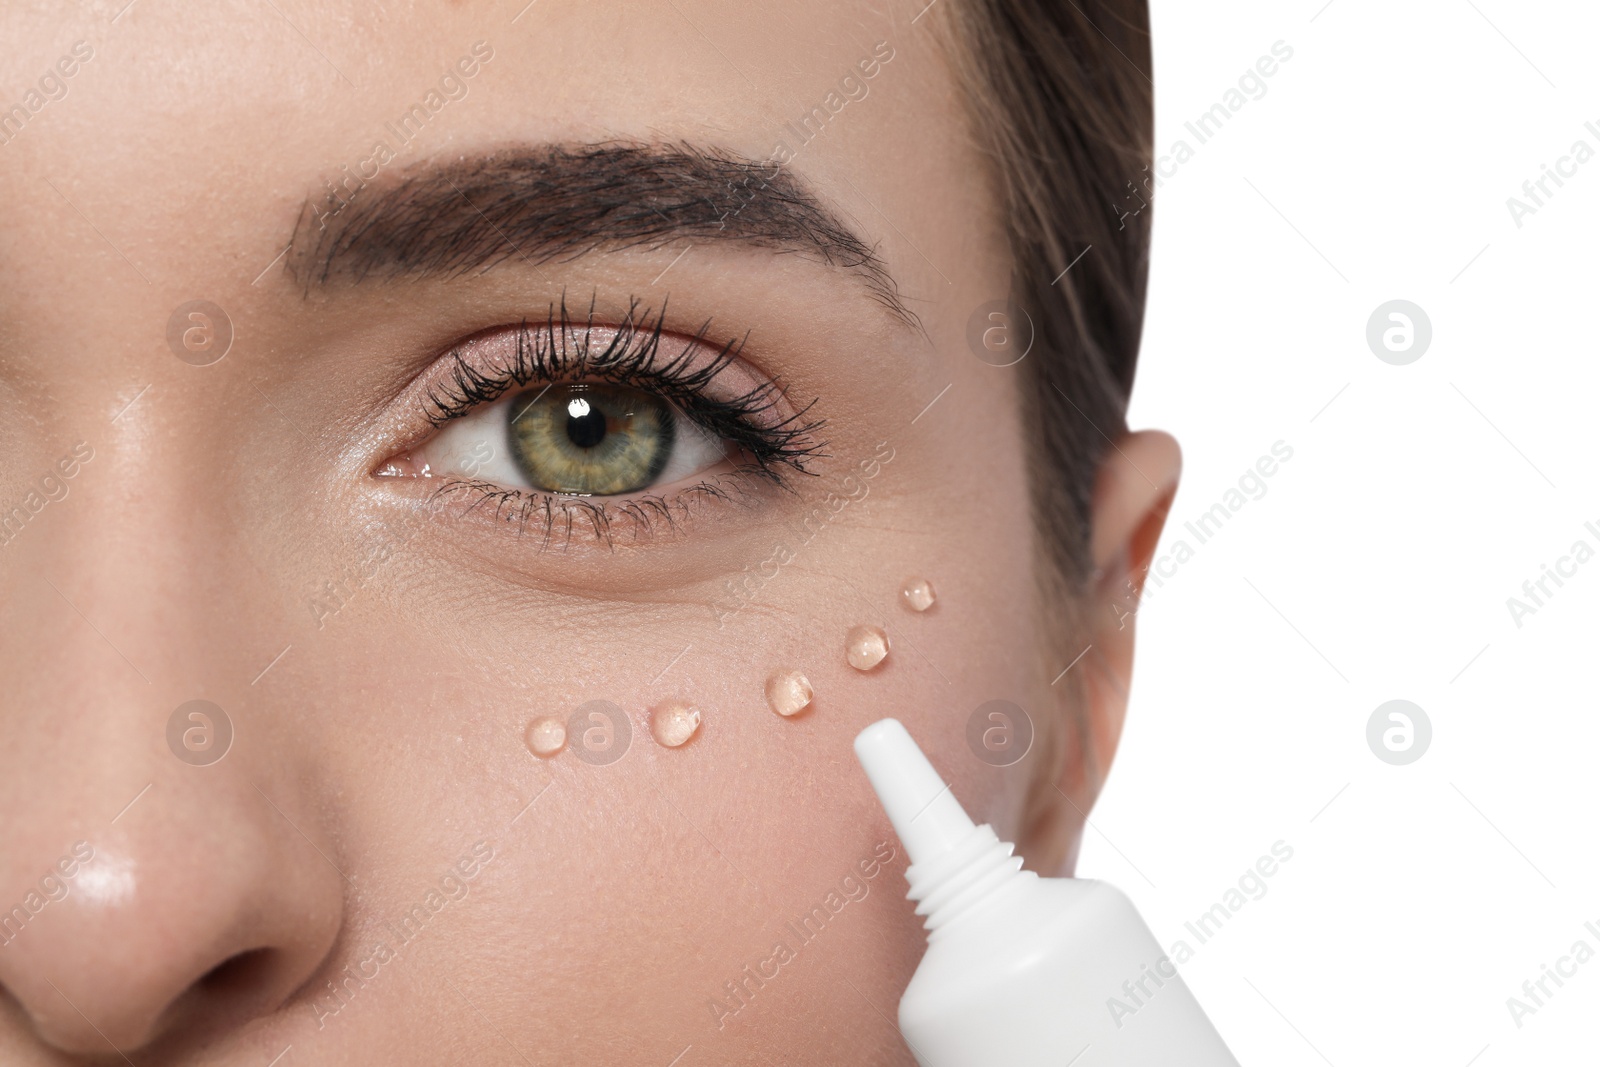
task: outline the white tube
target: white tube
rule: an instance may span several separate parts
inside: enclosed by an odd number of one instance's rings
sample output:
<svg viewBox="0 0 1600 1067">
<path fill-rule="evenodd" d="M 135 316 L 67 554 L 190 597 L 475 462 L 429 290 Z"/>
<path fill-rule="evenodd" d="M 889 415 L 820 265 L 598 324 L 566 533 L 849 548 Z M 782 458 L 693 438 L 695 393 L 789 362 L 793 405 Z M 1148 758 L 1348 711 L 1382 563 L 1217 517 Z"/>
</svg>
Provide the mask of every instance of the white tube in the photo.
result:
<svg viewBox="0 0 1600 1067">
<path fill-rule="evenodd" d="M 930 946 L 900 1001 L 899 1028 L 921 1067 L 1173 1067 L 1239 1067 L 1126 895 L 1108 884 L 1092 880 L 1043 878 L 1021 870 L 1021 859 L 985 825 L 976 827 L 899 721 L 884 719 L 861 731 L 854 748 L 910 859 L 908 895 L 926 918 Z"/>
</svg>

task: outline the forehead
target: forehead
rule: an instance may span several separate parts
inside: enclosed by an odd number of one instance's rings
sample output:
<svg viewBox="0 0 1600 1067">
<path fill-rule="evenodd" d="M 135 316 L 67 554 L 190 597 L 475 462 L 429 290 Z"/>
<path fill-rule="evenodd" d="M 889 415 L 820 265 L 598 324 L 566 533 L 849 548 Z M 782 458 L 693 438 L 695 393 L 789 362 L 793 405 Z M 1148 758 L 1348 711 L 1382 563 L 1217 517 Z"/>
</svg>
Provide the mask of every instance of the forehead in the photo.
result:
<svg viewBox="0 0 1600 1067">
<path fill-rule="evenodd" d="M 13 5 L 0 15 L 0 35 L 9 43 L 0 65 L 0 136 L 0 191 L 9 203 L 38 206 L 4 240 L 2 251 L 35 256 L 52 247 L 59 222 L 92 225 L 133 271 L 157 282 L 177 238 L 183 243 L 181 262 L 237 272 L 264 263 L 287 242 L 300 208 L 332 183 L 513 143 L 690 140 L 760 160 L 788 148 L 795 171 L 881 229 L 874 212 L 912 169 L 923 186 L 961 175 L 938 161 L 957 136 L 954 105 L 930 25 L 843 0 L 798 6 L 705 0 L 427 4 L 399 10 L 281 0 L 205 6 L 118 0 L 97 12 Z"/>
</svg>

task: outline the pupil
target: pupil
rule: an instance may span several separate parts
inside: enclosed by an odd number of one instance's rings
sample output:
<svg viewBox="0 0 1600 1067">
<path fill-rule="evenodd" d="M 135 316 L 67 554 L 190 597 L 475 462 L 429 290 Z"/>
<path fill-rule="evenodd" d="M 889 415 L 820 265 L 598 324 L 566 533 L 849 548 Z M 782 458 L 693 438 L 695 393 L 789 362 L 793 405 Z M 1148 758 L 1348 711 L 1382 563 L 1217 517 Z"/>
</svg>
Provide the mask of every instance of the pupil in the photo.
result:
<svg viewBox="0 0 1600 1067">
<path fill-rule="evenodd" d="M 566 430 L 570 441 L 579 448 L 590 449 L 601 443 L 607 432 L 605 414 L 592 408 L 581 415 L 569 413 Z"/>
<path fill-rule="evenodd" d="M 607 434 L 605 414 L 598 407 L 582 400 L 575 400 L 569 403 L 566 431 L 570 441 L 576 446 L 583 449 L 591 449 L 598 445 Z"/>
</svg>

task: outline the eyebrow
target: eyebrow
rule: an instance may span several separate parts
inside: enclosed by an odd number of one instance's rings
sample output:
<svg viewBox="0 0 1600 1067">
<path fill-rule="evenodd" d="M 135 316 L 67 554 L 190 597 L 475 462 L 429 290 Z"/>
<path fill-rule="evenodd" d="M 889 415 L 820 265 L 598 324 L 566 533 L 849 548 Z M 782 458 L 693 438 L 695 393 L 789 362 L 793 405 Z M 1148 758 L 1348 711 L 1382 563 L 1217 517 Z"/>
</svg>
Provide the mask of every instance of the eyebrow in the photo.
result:
<svg viewBox="0 0 1600 1067">
<path fill-rule="evenodd" d="M 919 323 L 899 297 L 898 287 L 874 248 L 841 220 L 804 181 L 774 159 L 759 161 L 715 149 L 679 144 L 608 143 L 540 146 L 421 166 L 388 181 L 364 180 L 347 169 L 340 185 L 326 180 L 324 194 L 307 199 L 295 228 L 285 269 L 307 292 L 340 279 L 458 276 L 514 259 L 540 265 L 600 250 L 658 249 L 677 241 L 730 243 L 801 256 L 858 276 L 873 299 L 909 326 Z"/>
</svg>

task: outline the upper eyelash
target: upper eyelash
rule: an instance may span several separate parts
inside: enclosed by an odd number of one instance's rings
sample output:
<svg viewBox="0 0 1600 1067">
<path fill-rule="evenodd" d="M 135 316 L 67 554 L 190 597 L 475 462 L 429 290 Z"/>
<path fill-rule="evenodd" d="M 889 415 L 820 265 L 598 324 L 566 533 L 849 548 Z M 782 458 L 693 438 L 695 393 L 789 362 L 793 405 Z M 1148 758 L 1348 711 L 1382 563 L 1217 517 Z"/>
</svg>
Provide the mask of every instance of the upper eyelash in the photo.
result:
<svg viewBox="0 0 1600 1067">
<path fill-rule="evenodd" d="M 535 381 L 576 381 L 592 375 L 620 385 L 646 389 L 668 400 L 688 418 L 710 432 L 739 446 L 756 462 L 741 469 L 782 485 L 782 467 L 808 475 L 807 460 L 826 457 L 816 436 L 825 421 L 807 417 L 815 401 L 775 422 L 762 419 L 777 407 L 782 392 L 776 384 L 766 380 L 740 396 L 726 400 L 713 397 L 706 388 L 726 366 L 739 357 L 744 339 L 732 339 L 721 347 L 715 360 L 693 369 L 691 352 L 704 345 L 711 321 L 707 320 L 677 355 L 660 362 L 657 357 L 663 341 L 666 305 L 654 314 L 633 298 L 620 324 L 603 327 L 611 336 L 597 352 L 593 343 L 595 299 L 581 325 L 570 318 L 564 293 L 558 307 L 551 304 L 544 327 L 531 328 L 525 319 L 518 328 L 516 353 L 508 365 L 475 368 L 455 349 L 448 379 L 430 388 L 426 403 L 428 420 L 435 428 L 505 394 L 509 389 Z"/>
</svg>

